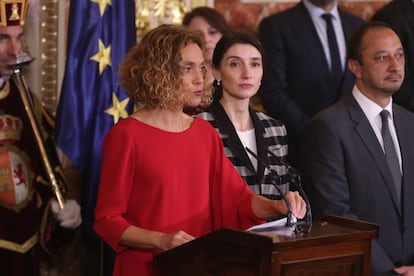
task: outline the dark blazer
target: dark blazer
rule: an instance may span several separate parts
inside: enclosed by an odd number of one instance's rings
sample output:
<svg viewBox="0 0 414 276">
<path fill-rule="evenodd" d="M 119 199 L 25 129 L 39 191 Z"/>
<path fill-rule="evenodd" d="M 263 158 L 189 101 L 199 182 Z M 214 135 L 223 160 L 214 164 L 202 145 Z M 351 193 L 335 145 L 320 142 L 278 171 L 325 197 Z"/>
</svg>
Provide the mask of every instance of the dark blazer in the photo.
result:
<svg viewBox="0 0 414 276">
<path fill-rule="evenodd" d="M 414 112 L 414 4 L 412 0 L 393 0 L 381 9 L 373 16 L 372 20 L 383 21 L 389 24 L 399 36 L 402 42 L 404 49 L 406 61 L 406 70 L 404 82 L 400 90 L 394 94 L 394 99 L 395 103 L 399 104 Z"/>
<path fill-rule="evenodd" d="M 354 82 L 354 77 L 346 67 L 340 90 L 337 89 L 331 76 L 329 67 L 325 57 L 322 45 L 310 16 L 304 4 L 301 2 L 291 8 L 263 19 L 259 27 L 259 36 L 265 50 L 265 59 L 264 76 L 259 94 L 266 112 L 271 116 L 281 120 L 286 124 L 289 139 L 298 138 L 303 130 L 305 123 L 319 111 L 337 101 L 341 96 L 350 91 Z M 345 12 L 339 11 L 345 35 L 346 42 L 352 31 L 356 29 L 364 20 Z"/>
<path fill-rule="evenodd" d="M 395 126 L 401 150 L 403 176 L 401 205 L 397 203 L 396 192 L 383 150 L 367 118 L 351 93 L 340 101 L 319 114 L 308 124 L 305 130 L 301 150 L 300 166 L 305 190 L 311 202 L 314 219 L 331 214 L 355 218 L 379 224 L 379 236 L 373 244 L 372 261 L 373 275 L 384 275 L 391 274 L 394 265 L 414 265 L 414 218 L 413 214 L 414 206 L 414 148 L 412 144 L 414 137 L 414 114 L 395 104 L 393 106 L 393 113 Z M 385 274 L 379 274 L 379 271 L 388 272 Z"/>
<path fill-rule="evenodd" d="M 253 192 L 264 196 L 270 199 L 280 199 L 281 197 L 273 182 L 275 176 L 258 161 L 258 168 L 256 171 L 251 161 L 247 152 L 239 138 L 235 128 L 220 103 L 215 101 L 209 107 L 206 111 L 196 115 L 206 120 L 215 128 L 223 142 L 226 156 L 230 159 L 237 171 L 242 176 Z M 286 161 L 288 150 L 286 129 L 282 123 L 260 112 L 258 112 L 250 108 L 249 111 L 254 126 L 256 139 L 257 154 L 261 159 L 266 161 L 277 173 L 279 177 L 277 180 L 279 187 L 283 193 L 288 192 L 290 178 L 286 167 L 281 164 L 279 160 Z M 267 150 L 271 150 L 277 157 L 270 156 Z"/>
</svg>

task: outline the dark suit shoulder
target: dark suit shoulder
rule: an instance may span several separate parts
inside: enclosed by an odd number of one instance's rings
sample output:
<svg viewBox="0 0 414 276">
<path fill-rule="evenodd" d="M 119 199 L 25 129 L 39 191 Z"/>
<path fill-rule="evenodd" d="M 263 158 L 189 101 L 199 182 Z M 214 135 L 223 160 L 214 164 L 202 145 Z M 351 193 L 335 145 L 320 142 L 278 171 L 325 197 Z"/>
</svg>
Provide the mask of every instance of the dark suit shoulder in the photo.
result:
<svg viewBox="0 0 414 276">
<path fill-rule="evenodd" d="M 301 26 L 304 24 L 312 24 L 311 18 L 304 4 L 301 2 L 296 5 L 283 11 L 270 15 L 262 19 L 259 25 L 259 31 L 264 30 L 270 26 L 277 27 L 283 26 L 285 28 L 292 25 Z M 343 23 L 343 27 L 346 33 L 351 32 L 364 22 L 363 19 L 346 11 L 339 10 L 340 16 Z"/>
<path fill-rule="evenodd" d="M 347 113 L 347 109 L 345 103 L 341 100 L 334 104 L 324 109 L 318 113 L 313 117 L 311 121 L 317 121 L 315 120 L 330 122 L 334 124 L 338 121 L 343 120 L 343 116 Z"/>
<path fill-rule="evenodd" d="M 384 17 L 392 17 L 396 18 L 397 16 L 395 15 L 401 14 L 404 9 L 407 8 L 413 8 L 410 6 L 414 5 L 414 3 L 410 0 L 393 0 L 381 8 L 373 15 L 372 20 L 383 20 Z"/>
<path fill-rule="evenodd" d="M 414 113 L 410 111 L 404 107 L 398 104 L 393 103 L 393 113 L 397 113 L 404 118 L 407 118 L 405 119 L 409 120 L 414 123 Z"/>
<path fill-rule="evenodd" d="M 342 19 L 342 21 L 350 22 L 356 24 L 361 24 L 366 21 L 360 17 L 353 14 L 349 12 L 343 10 L 339 8 L 339 12 Z"/>
<path fill-rule="evenodd" d="M 260 21 L 260 25 L 265 24 L 269 24 L 282 23 L 298 14 L 307 14 L 307 11 L 305 7 L 302 2 L 301 2 L 296 5 L 285 10 L 275 13 L 263 18 L 261 22 Z"/>
<path fill-rule="evenodd" d="M 347 40 L 348 40 L 351 34 L 361 25 L 365 22 L 363 19 L 357 16 L 345 11 L 342 11 L 340 8 L 339 11 L 344 32 L 346 39 Z"/>
<path fill-rule="evenodd" d="M 394 0 L 380 9 L 373 15 L 372 20 L 377 21 L 383 21 L 390 25 L 400 36 L 404 40 L 409 38 L 405 36 L 412 37 L 412 26 L 414 26 L 414 2 L 411 0 Z"/>
</svg>

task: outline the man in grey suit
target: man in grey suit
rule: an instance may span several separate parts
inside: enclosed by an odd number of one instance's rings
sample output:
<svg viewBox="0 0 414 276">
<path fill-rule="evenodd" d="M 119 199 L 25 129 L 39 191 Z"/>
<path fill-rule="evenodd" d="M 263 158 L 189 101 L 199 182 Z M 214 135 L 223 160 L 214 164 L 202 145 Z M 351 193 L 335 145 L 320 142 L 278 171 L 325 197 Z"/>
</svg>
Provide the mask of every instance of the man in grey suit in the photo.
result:
<svg viewBox="0 0 414 276">
<path fill-rule="evenodd" d="M 303 178 L 304 188 L 308 195 L 313 209 L 314 219 L 318 219 L 327 214 L 334 214 L 368 221 L 379 225 L 379 237 L 374 240 L 372 248 L 372 275 L 414 275 L 414 211 L 414 148 L 412 144 L 414 137 L 414 114 L 397 105 L 392 103 L 392 96 L 400 87 L 404 78 L 404 53 L 402 44 L 396 33 L 385 23 L 371 22 L 365 24 L 353 34 L 348 44 L 348 66 L 356 79 L 352 93 L 346 96 L 335 104 L 315 116 L 306 127 L 301 148 L 300 168 Z M 395 161 L 388 163 L 387 158 L 394 151 Z M 382 113 L 388 114 L 382 122 Z"/>
<path fill-rule="evenodd" d="M 286 124 L 289 141 L 289 151 L 290 161 L 294 164 L 297 158 L 297 148 L 305 123 L 318 112 L 334 103 L 342 96 L 350 91 L 354 83 L 354 78 L 346 67 L 346 43 L 351 33 L 364 21 L 359 18 L 338 8 L 336 0 L 303 0 L 296 5 L 282 12 L 271 15 L 262 20 L 259 27 L 259 36 L 265 50 L 264 74 L 261 88 L 259 92 L 263 107 L 270 116 L 281 120 Z M 340 65 L 339 79 L 335 81 L 332 72 L 332 59 L 328 41 L 327 22 L 323 17 L 324 13 L 331 16 L 336 39 Z"/>
</svg>

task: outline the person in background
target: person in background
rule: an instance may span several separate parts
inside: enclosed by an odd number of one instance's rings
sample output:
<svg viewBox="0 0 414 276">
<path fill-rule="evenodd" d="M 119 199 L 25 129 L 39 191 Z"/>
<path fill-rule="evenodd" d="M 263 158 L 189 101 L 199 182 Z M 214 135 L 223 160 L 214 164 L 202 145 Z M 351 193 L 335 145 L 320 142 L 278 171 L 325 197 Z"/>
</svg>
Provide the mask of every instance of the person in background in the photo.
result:
<svg viewBox="0 0 414 276">
<path fill-rule="evenodd" d="M 394 102 L 406 108 L 412 112 L 414 112 L 414 2 L 411 0 L 393 0 L 376 12 L 371 20 L 387 22 L 399 36 L 404 48 L 406 63 L 406 69 L 405 78 L 400 90 L 393 95 Z"/>
<path fill-rule="evenodd" d="M 414 136 L 414 114 L 392 102 L 392 96 L 400 87 L 404 78 L 404 54 L 403 47 L 396 33 L 386 23 L 376 22 L 368 22 L 355 32 L 348 42 L 348 66 L 356 78 L 355 85 L 351 93 L 336 104 L 318 114 L 306 127 L 301 152 L 301 168 L 304 186 L 311 203 L 315 220 L 329 214 L 354 218 L 374 223 L 379 225 L 379 234 L 372 244 L 372 275 L 414 275 L 414 217 L 411 210 L 414 210 L 414 202 L 412 198 L 414 191 L 414 150 L 412 143 Z"/>
<path fill-rule="evenodd" d="M 191 30 L 195 31 L 200 34 L 203 40 L 203 50 L 206 68 L 207 68 L 207 73 L 206 77 L 208 81 L 213 82 L 214 79 L 211 68 L 213 52 L 217 43 L 224 33 L 230 29 L 226 20 L 220 13 L 211 7 L 201 6 L 193 9 L 184 16 L 182 24 Z M 211 94 L 206 94 L 202 99 L 200 106 L 193 108 L 187 107 L 183 108 L 185 112 L 191 115 L 195 114 L 203 110 L 211 101 Z"/>
<path fill-rule="evenodd" d="M 284 200 L 270 200 L 251 192 L 224 153 L 223 145 L 217 133 L 209 123 L 199 118 L 190 116 L 183 112 L 183 106 L 198 106 L 204 93 L 210 93 L 211 84 L 205 81 L 206 68 L 202 51 L 202 41 L 197 34 L 183 27 L 171 25 L 162 25 L 148 32 L 137 45 L 130 50 L 121 66 L 121 84 L 140 109 L 129 117 L 117 123 L 107 134 L 104 141 L 101 177 L 95 214 L 94 229 L 117 253 L 113 275 L 151 275 L 155 273 L 152 261 L 153 253 L 173 248 L 217 229 L 224 227 L 244 230 L 269 218 L 286 214 L 288 210 Z M 306 211 L 305 203 L 297 192 L 287 192 L 286 197 L 292 208 L 292 214 L 299 218 L 303 217 Z"/>
<path fill-rule="evenodd" d="M 27 1 L 0 1 L 0 12 L 2 16 L 0 22 L 0 170 L 2 180 L 0 186 L 0 246 L 1 274 L 15 276 L 40 275 L 40 262 L 43 255 L 54 258 L 60 255 L 73 238 L 74 230 L 81 224 L 80 207 L 75 200 L 67 199 L 62 210 L 59 206 L 54 195 L 43 160 L 48 160 L 57 176 L 61 176 L 62 170 L 57 158 L 56 148 L 50 135 L 52 131 L 53 119 L 40 104 L 35 95 L 27 91 L 28 103 L 24 101 L 25 96 L 11 68 L 16 66 L 22 53 L 23 25 L 28 7 Z M 66 187 L 60 187 L 64 196 Z M 38 130 L 40 139 L 36 137 Z M 34 114 L 32 119 L 29 114 Z M 46 151 L 42 151 L 43 146 Z"/>
<path fill-rule="evenodd" d="M 214 85 L 214 101 L 205 111 L 195 115 L 208 121 L 218 132 L 223 142 L 225 149 L 224 151 L 238 172 L 244 179 L 252 191 L 271 199 L 281 199 L 278 189 L 285 194 L 289 189 L 289 175 L 286 167 L 281 164 L 281 160 L 285 160 L 288 154 L 287 135 L 285 127 L 281 122 L 253 109 L 250 105 L 250 99 L 258 92 L 263 74 L 263 49 L 259 40 L 252 33 L 242 30 L 234 30 L 224 34 L 217 44 L 213 56 L 213 74 L 215 78 Z M 277 172 L 278 177 L 261 163 L 251 154 L 246 151 L 246 147 L 253 151 L 259 157 L 271 166 Z M 275 156 L 271 156 L 268 151 L 274 152 Z"/>
<path fill-rule="evenodd" d="M 289 160 L 294 166 L 297 161 L 301 136 L 305 123 L 318 112 L 332 104 L 351 90 L 354 80 L 353 76 L 346 67 L 346 42 L 352 32 L 361 24 L 363 20 L 339 9 L 338 5 L 336 0 L 303 0 L 291 8 L 264 18 L 259 24 L 259 37 L 264 47 L 267 58 L 264 69 L 264 75 L 259 95 L 263 106 L 267 114 L 284 122 L 287 129 L 289 140 Z M 332 43 L 337 43 L 336 47 L 329 48 L 327 21 L 330 17 L 333 27 Z"/>
<path fill-rule="evenodd" d="M 211 68 L 213 53 L 217 43 L 224 33 L 230 29 L 227 22 L 223 16 L 219 12 L 212 8 L 205 6 L 197 7 L 193 9 L 189 12 L 185 14 L 182 24 L 191 30 L 197 31 L 203 39 L 203 47 L 204 57 L 207 68 L 209 71 L 208 79 L 211 79 L 212 82 L 214 78 L 211 74 Z"/>
</svg>

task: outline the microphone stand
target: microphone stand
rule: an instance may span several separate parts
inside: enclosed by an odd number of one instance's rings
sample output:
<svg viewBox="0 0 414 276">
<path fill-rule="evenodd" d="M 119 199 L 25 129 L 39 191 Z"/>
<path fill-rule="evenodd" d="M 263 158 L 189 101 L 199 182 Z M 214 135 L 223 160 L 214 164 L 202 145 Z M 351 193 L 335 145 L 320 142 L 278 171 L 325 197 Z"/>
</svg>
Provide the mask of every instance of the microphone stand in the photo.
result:
<svg viewBox="0 0 414 276">
<path fill-rule="evenodd" d="M 312 227 L 312 215 L 310 202 L 302 186 L 301 176 L 300 175 L 297 170 L 288 163 L 276 155 L 271 151 L 267 148 L 267 152 L 272 156 L 278 160 L 281 164 L 287 168 L 289 173 L 291 177 L 291 182 L 293 183 L 304 200 L 305 201 L 307 210 L 304 221 L 306 225 L 307 225 L 309 229 L 305 232 L 310 232 L 310 231 Z"/>
<path fill-rule="evenodd" d="M 273 185 L 282 197 L 286 205 L 288 210 L 287 215 L 287 219 L 286 226 L 289 227 L 296 225 L 294 221 L 293 223 L 293 219 L 291 210 L 291 206 L 289 202 L 285 196 L 285 193 L 283 193 L 279 186 L 281 183 L 281 178 L 279 174 L 266 162 L 251 150 L 247 147 L 245 147 L 246 151 L 250 154 L 256 159 L 271 172 L 272 178 L 272 183 Z"/>
</svg>

